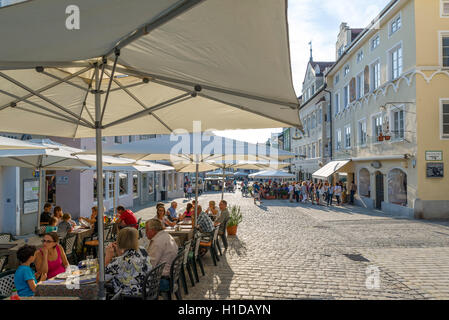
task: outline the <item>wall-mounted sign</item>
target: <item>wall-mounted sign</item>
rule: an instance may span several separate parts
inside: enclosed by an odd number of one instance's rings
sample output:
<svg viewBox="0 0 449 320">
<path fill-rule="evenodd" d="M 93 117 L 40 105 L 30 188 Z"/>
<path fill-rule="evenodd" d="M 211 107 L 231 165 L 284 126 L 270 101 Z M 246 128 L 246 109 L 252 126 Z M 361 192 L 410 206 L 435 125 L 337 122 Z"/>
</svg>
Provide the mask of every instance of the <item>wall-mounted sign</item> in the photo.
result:
<svg viewBox="0 0 449 320">
<path fill-rule="evenodd" d="M 443 152 L 441 151 L 426 151 L 426 161 L 443 161 Z"/>
<path fill-rule="evenodd" d="M 29 179 L 23 181 L 23 213 L 25 214 L 29 214 L 38 212 L 39 189 L 39 180 L 37 179 Z"/>
<path fill-rule="evenodd" d="M 376 169 L 382 168 L 380 167 L 382 166 L 381 163 L 379 161 L 373 161 L 371 164 L 372 167 Z"/>
<path fill-rule="evenodd" d="M 443 178 L 444 176 L 444 163 L 427 163 L 426 174 L 427 172 L 427 178 Z"/>
<path fill-rule="evenodd" d="M 67 176 L 57 176 L 56 179 L 56 184 L 61 185 L 67 185 L 69 182 L 69 177 Z"/>
</svg>

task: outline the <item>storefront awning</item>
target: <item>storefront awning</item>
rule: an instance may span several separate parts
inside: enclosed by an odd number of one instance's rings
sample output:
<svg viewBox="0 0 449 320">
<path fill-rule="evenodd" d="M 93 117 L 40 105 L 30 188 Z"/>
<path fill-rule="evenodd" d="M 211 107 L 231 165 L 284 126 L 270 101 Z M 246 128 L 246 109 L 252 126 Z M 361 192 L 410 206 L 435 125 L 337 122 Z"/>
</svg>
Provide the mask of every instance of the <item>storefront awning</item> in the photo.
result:
<svg viewBox="0 0 449 320">
<path fill-rule="evenodd" d="M 352 161 L 350 160 L 345 160 L 341 161 L 334 161 L 327 164 L 312 175 L 313 178 L 320 179 L 327 179 L 333 174 L 337 172 L 350 162 Z"/>
</svg>

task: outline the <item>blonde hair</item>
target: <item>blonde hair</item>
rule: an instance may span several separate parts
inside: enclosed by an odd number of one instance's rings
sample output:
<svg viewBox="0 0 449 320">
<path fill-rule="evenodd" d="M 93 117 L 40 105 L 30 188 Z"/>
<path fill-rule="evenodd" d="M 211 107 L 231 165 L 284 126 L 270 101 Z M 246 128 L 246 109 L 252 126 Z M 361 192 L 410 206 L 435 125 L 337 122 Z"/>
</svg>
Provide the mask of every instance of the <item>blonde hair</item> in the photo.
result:
<svg viewBox="0 0 449 320">
<path fill-rule="evenodd" d="M 209 206 L 211 206 L 211 205 L 215 208 L 216 203 L 214 202 L 216 201 L 209 201 Z"/>
<path fill-rule="evenodd" d="M 125 250 L 133 249 L 134 250 L 138 250 L 138 233 L 137 229 L 130 227 L 126 227 L 119 231 L 117 238 L 117 244 L 120 249 Z"/>
</svg>

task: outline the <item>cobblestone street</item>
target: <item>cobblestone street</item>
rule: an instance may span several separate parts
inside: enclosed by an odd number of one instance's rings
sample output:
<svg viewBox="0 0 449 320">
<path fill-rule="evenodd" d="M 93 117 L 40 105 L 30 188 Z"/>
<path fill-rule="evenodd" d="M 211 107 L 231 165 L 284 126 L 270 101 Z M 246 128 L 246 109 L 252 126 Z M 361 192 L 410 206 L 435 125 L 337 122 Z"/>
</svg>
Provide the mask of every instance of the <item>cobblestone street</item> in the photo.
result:
<svg viewBox="0 0 449 320">
<path fill-rule="evenodd" d="M 240 192 L 224 195 L 229 205 L 240 205 L 245 218 L 238 228 L 237 237 L 229 237 L 229 247 L 215 267 L 208 253 L 203 259 L 206 273 L 194 287 L 189 287 L 189 295 L 183 295 L 183 299 L 449 299 L 449 222 L 428 222 L 387 216 L 381 212 L 355 207 L 338 207 L 328 208 L 277 200 L 264 202 L 261 206 L 255 206 L 251 198 L 242 198 Z M 154 206 L 136 211 L 137 216 L 149 219 L 155 216 Z M 210 199 L 218 202 L 221 196 L 217 193 L 200 196 L 199 203 L 205 207 Z M 180 208 L 184 209 L 187 199 L 177 199 Z M 376 270 L 379 270 L 379 281 L 370 281 L 376 277 Z"/>
</svg>

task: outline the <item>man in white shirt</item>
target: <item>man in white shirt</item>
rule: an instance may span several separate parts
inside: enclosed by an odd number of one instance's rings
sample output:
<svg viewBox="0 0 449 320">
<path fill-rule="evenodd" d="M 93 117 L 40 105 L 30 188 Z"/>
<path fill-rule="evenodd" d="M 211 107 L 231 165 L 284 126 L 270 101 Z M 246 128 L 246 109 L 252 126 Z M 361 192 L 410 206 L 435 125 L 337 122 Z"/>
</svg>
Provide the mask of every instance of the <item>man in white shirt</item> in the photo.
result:
<svg viewBox="0 0 449 320">
<path fill-rule="evenodd" d="M 150 261 L 153 267 L 165 262 L 165 266 L 163 270 L 162 277 L 160 285 L 161 291 L 165 291 L 169 288 L 169 283 L 168 279 L 170 275 L 170 269 L 173 261 L 176 257 L 178 252 L 178 246 L 175 241 L 171 236 L 171 235 L 164 231 L 161 221 L 157 219 L 151 219 L 146 222 L 146 234 L 150 242 L 147 248 L 146 248 L 150 258 Z"/>
</svg>

